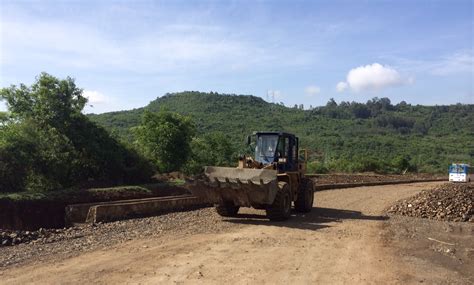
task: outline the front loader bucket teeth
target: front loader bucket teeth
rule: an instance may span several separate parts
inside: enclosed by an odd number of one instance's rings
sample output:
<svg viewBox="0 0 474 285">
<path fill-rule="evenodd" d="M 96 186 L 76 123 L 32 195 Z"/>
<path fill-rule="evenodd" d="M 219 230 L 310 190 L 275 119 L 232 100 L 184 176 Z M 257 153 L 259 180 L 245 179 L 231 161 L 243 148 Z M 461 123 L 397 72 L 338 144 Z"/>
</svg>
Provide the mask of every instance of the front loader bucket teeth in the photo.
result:
<svg viewBox="0 0 474 285">
<path fill-rule="evenodd" d="M 208 202 L 216 204 L 223 204 L 226 202 L 233 202 L 234 205 L 239 206 L 249 207 L 253 205 L 263 205 L 272 203 L 276 194 L 278 185 L 277 178 L 277 171 L 265 169 L 247 169 L 224 167 L 218 167 L 206 166 L 204 179 L 195 180 L 190 186 L 193 195 L 207 200 Z"/>
</svg>

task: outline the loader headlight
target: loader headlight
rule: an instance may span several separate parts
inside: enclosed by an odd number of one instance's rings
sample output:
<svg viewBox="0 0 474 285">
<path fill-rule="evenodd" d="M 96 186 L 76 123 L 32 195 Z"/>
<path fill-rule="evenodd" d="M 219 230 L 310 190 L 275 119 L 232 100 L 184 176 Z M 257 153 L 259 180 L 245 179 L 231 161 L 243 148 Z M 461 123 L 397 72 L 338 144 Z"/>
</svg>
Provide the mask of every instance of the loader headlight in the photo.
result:
<svg viewBox="0 0 474 285">
<path fill-rule="evenodd" d="M 279 158 L 278 161 L 278 163 L 286 163 L 287 162 L 286 158 Z"/>
</svg>

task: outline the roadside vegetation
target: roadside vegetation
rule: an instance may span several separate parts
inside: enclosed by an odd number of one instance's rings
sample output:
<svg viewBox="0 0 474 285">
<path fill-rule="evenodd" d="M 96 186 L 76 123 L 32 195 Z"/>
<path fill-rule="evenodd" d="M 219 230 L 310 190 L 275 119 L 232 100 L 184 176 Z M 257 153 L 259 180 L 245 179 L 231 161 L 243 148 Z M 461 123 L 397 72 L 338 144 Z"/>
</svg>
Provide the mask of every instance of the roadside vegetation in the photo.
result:
<svg viewBox="0 0 474 285">
<path fill-rule="evenodd" d="M 196 173 L 205 163 L 223 165 L 229 164 L 234 152 L 229 141 L 222 133 L 211 133 L 198 137 L 194 136 L 196 127 L 189 117 L 163 110 L 156 112 L 146 112 L 141 115 L 141 123 L 132 129 L 133 140 L 125 140 L 112 134 L 82 113 L 87 100 L 72 78 L 60 79 L 42 72 L 31 86 L 21 85 L 0 89 L 0 99 L 6 102 L 9 112 L 0 112 L 0 199 L 23 200 L 36 200 L 49 199 L 79 201 L 77 195 L 87 196 L 93 199 L 105 196 L 140 196 L 147 195 L 157 182 L 150 179 L 157 171 L 164 173 L 183 170 L 189 173 Z M 181 179 L 168 183 L 170 187 L 182 185 Z M 125 185 L 146 185 L 144 187 Z"/>
</svg>

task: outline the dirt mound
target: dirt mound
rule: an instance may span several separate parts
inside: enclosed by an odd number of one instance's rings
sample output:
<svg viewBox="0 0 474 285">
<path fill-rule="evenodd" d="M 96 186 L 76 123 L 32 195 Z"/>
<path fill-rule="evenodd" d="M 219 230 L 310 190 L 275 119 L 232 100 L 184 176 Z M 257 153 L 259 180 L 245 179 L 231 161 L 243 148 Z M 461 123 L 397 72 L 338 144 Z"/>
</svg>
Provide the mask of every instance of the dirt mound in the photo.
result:
<svg viewBox="0 0 474 285">
<path fill-rule="evenodd" d="M 474 183 L 460 184 L 447 183 L 431 190 L 426 190 L 406 200 L 400 201 L 395 205 L 390 208 L 388 212 L 390 213 L 413 217 L 427 218 L 432 219 L 446 221 L 453 221 L 457 222 L 464 221 L 474 222 Z"/>
<path fill-rule="evenodd" d="M 391 174 L 381 175 L 383 174 L 367 173 L 352 174 L 348 173 L 332 173 L 330 174 L 311 174 L 307 176 L 311 177 L 315 179 L 316 184 L 329 184 L 352 183 L 382 182 L 385 181 L 399 181 L 423 179 L 427 180 L 431 179 L 446 178 L 443 176 L 428 174 L 409 174 L 403 175 Z"/>
</svg>

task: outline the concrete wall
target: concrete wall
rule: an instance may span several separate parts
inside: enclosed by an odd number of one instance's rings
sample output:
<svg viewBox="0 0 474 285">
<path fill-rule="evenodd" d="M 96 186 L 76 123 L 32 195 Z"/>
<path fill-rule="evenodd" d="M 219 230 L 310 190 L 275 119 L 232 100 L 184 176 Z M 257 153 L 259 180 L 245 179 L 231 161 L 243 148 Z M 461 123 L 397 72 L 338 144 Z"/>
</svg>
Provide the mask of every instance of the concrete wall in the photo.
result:
<svg viewBox="0 0 474 285">
<path fill-rule="evenodd" d="M 70 205 L 66 207 L 65 216 L 67 225 L 72 225 L 78 223 L 88 223 L 107 222 L 131 218 L 152 216 L 169 212 L 192 210 L 203 207 L 210 206 L 210 204 L 199 198 L 189 195 L 175 196 L 155 198 L 128 200 L 100 203 L 95 203 Z"/>
</svg>

